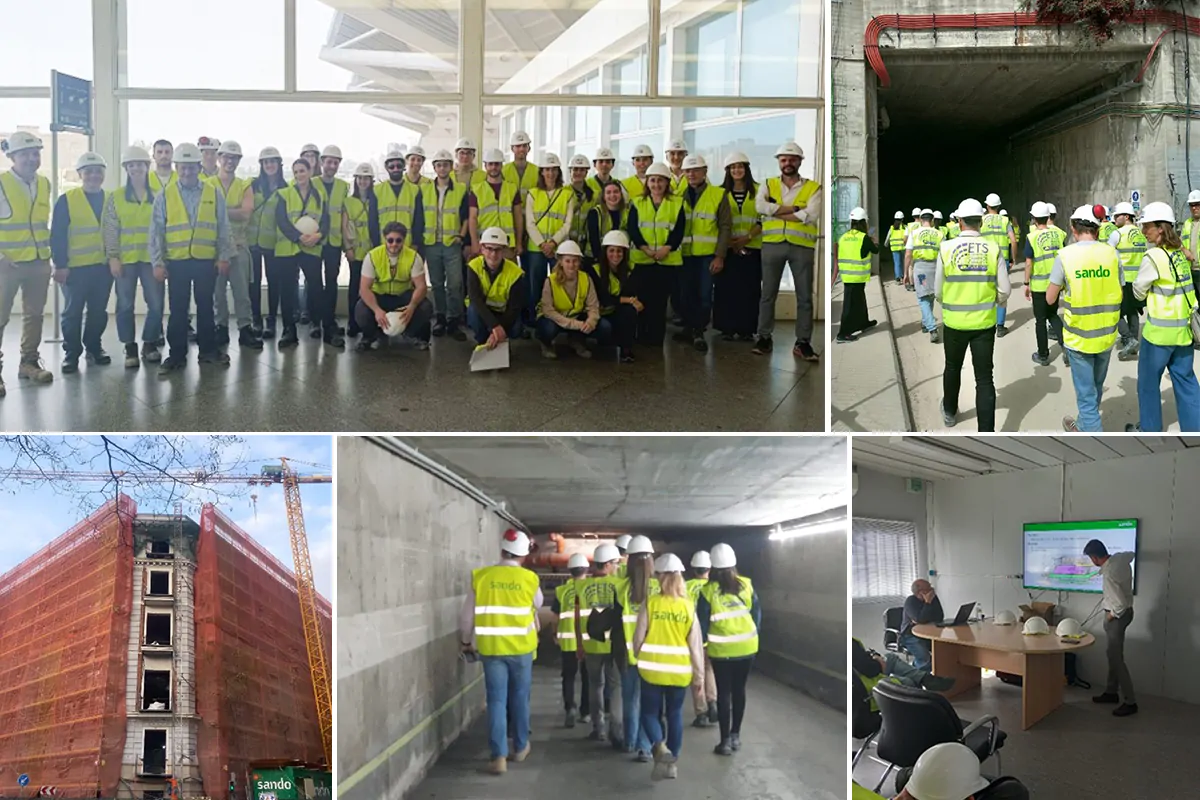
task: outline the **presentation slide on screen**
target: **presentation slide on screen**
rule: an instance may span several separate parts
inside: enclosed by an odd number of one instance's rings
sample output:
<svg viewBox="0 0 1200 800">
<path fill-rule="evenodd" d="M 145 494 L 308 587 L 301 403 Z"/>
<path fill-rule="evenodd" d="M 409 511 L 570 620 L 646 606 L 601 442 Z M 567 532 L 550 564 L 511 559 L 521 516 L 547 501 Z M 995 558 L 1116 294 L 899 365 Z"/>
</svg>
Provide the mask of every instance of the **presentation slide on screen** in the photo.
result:
<svg viewBox="0 0 1200 800">
<path fill-rule="evenodd" d="M 1102 593 L 1102 583 L 1100 571 L 1082 551 L 1089 540 L 1098 539 L 1104 543 L 1109 553 L 1124 552 L 1137 552 L 1137 521 L 1131 519 L 1082 522 L 1040 523 L 1024 525 L 1024 587 L 1028 589 Z M 1136 575 L 1136 560 L 1133 567 Z"/>
</svg>

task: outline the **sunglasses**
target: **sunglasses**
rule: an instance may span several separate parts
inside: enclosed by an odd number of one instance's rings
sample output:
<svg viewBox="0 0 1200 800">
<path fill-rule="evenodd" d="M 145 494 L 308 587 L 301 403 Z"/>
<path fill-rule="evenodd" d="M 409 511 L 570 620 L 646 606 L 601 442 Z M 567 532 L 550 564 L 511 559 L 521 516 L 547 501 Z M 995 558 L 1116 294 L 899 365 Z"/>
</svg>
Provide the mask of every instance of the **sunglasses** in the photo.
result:
<svg viewBox="0 0 1200 800">
<path fill-rule="evenodd" d="M 385 241 L 390 244 L 399 244 L 403 242 L 403 238 L 393 237 L 388 237 Z"/>
</svg>

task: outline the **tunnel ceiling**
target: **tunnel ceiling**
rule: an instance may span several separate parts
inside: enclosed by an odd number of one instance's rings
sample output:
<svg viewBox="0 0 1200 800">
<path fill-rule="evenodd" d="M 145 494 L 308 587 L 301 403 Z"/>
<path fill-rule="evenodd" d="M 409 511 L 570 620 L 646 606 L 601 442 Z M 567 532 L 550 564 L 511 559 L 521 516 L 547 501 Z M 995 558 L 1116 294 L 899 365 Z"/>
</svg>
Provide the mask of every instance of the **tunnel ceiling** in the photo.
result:
<svg viewBox="0 0 1200 800">
<path fill-rule="evenodd" d="M 536 533 L 553 530 L 618 531 L 709 530 L 734 526 L 766 526 L 816 513 L 848 503 L 846 444 L 837 437 L 802 438 L 756 437 L 400 437 L 426 455 L 446 465 L 497 500 L 507 501 L 510 510 Z"/>
</svg>

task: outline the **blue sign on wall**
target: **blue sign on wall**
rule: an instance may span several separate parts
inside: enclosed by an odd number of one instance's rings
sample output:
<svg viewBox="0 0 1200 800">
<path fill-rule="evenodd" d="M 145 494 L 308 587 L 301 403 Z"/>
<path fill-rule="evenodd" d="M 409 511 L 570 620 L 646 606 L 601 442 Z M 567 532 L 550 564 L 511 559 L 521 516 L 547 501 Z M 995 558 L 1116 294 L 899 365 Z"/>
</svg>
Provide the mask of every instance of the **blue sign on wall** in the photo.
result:
<svg viewBox="0 0 1200 800">
<path fill-rule="evenodd" d="M 56 132 L 71 131 L 89 135 L 93 134 L 92 119 L 92 82 L 52 70 L 51 76 L 53 111 L 51 130 Z"/>
<path fill-rule="evenodd" d="M 21 787 L 26 787 L 29 783 L 29 776 L 26 774 L 21 774 L 18 778 L 18 782 Z"/>
</svg>

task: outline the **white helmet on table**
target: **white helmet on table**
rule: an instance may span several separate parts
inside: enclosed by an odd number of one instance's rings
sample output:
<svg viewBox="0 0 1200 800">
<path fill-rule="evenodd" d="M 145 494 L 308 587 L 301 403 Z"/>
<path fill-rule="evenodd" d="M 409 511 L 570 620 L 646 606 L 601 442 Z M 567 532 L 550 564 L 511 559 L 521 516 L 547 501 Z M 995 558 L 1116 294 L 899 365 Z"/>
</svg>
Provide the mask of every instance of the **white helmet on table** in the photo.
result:
<svg viewBox="0 0 1200 800">
<path fill-rule="evenodd" d="M 622 534 L 617 538 L 615 543 L 617 548 L 622 551 L 627 550 L 629 543 L 633 537 L 628 534 Z"/>
<path fill-rule="evenodd" d="M 674 572 L 681 573 L 684 571 L 684 566 L 681 560 L 677 556 L 672 553 L 665 553 L 655 560 L 654 567 L 654 571 L 660 573 L 670 573 Z"/>
<path fill-rule="evenodd" d="M 1082 636 L 1084 632 L 1081 625 L 1077 620 L 1068 617 L 1061 620 L 1057 626 L 1056 631 L 1057 635 L 1061 637 L 1075 638 Z"/>
<path fill-rule="evenodd" d="M 10 157 L 15 153 L 23 150 L 36 149 L 43 149 L 43 144 L 40 138 L 30 133 L 23 131 L 17 131 L 10 135 L 4 142 L 4 150 Z"/>
<path fill-rule="evenodd" d="M 502 228 L 493 226 L 486 229 L 481 233 L 480 241 L 481 245 L 487 245 L 508 246 L 508 235 Z"/>
<path fill-rule="evenodd" d="M 710 556 L 712 568 L 720 569 L 733 567 L 737 564 L 735 552 L 732 547 L 727 544 L 721 543 L 714 546 L 710 552 Z"/>
<path fill-rule="evenodd" d="M 601 243 L 602 247 L 614 246 L 623 248 L 627 250 L 630 249 L 630 241 L 628 235 L 623 231 L 618 229 L 614 229 L 606 233 Z"/>
<path fill-rule="evenodd" d="M 122 153 L 121 164 L 124 165 L 137 162 L 149 162 L 152 160 L 148 151 L 144 148 L 134 145 L 130 145 L 124 149 Z"/>
<path fill-rule="evenodd" d="M 619 560 L 620 554 L 615 545 L 608 543 L 602 543 L 595 548 L 593 555 L 593 562 L 598 565 L 605 564 L 609 562 Z"/>
<path fill-rule="evenodd" d="M 979 759 L 968 746 L 955 742 L 937 744 L 925 751 L 917 760 L 905 790 L 915 800 L 964 800 L 975 795 L 989 785 L 989 781 L 981 776 Z"/>
<path fill-rule="evenodd" d="M 585 569 L 589 567 L 589 562 L 587 556 L 581 553 L 574 553 L 569 558 L 567 566 L 569 570 L 581 569 Z"/>
<path fill-rule="evenodd" d="M 105 159 L 97 153 L 89 151 L 81 154 L 76 163 L 75 168 L 77 172 L 81 171 L 86 168 L 95 167 L 106 168 L 107 166 Z"/>
<path fill-rule="evenodd" d="M 1006 609 L 998 612 L 994 619 L 993 624 L 998 625 L 1014 625 L 1018 619 L 1012 611 Z"/>
<path fill-rule="evenodd" d="M 787 141 L 780 145 L 775 152 L 775 157 L 788 156 L 794 156 L 803 158 L 804 154 L 802 149 L 795 141 Z"/>
<path fill-rule="evenodd" d="M 856 207 L 849 213 L 849 221 L 863 221 L 867 219 L 867 213 L 865 209 L 861 207 Z"/>
<path fill-rule="evenodd" d="M 1161 202 L 1151 202 L 1142 210 L 1141 223 L 1148 223 L 1166 222 L 1175 225 L 1176 219 L 1173 209 L 1168 204 Z"/>
<path fill-rule="evenodd" d="M 528 555 L 530 548 L 530 543 L 528 535 L 521 531 L 514 529 L 508 529 L 502 537 L 501 546 L 502 551 L 518 557 L 522 557 Z"/>
<path fill-rule="evenodd" d="M 1045 635 L 1049 634 L 1049 626 L 1045 619 L 1041 617 L 1034 616 L 1029 618 L 1025 623 L 1022 631 L 1023 635 Z"/>
<path fill-rule="evenodd" d="M 627 546 L 626 551 L 628 555 L 645 554 L 653 554 L 653 547 L 648 537 L 641 535 L 635 535 L 630 540 Z"/>
<path fill-rule="evenodd" d="M 709 553 L 706 551 L 698 551 L 691 557 L 690 566 L 696 569 L 707 569 L 711 568 L 711 561 Z"/>
<path fill-rule="evenodd" d="M 563 256 L 574 256 L 582 259 L 583 254 L 578 244 L 574 241 L 568 239 L 557 248 L 556 255 L 560 257 Z"/>
</svg>

